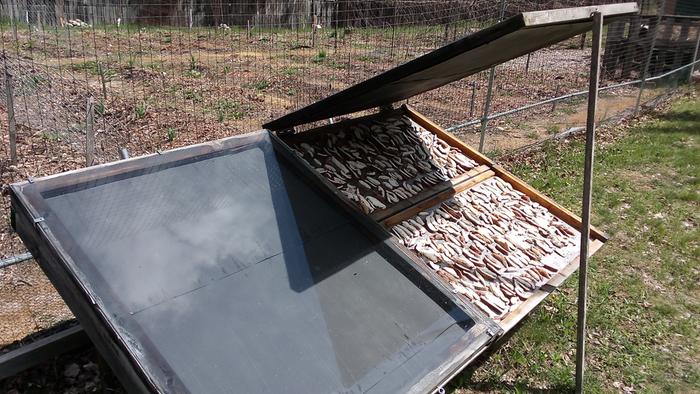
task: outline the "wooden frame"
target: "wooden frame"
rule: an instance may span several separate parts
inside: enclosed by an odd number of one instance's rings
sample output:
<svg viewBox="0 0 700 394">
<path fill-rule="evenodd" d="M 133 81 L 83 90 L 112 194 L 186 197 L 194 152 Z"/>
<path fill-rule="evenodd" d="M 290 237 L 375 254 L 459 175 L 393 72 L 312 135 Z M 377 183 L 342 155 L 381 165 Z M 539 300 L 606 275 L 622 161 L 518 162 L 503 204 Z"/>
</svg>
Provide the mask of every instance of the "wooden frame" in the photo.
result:
<svg viewBox="0 0 700 394">
<path fill-rule="evenodd" d="M 517 190 L 525 194 L 533 200 L 546 208 L 565 222 L 575 228 L 580 228 L 581 224 L 581 218 L 524 182 L 508 171 L 452 134 L 446 131 L 409 106 L 402 107 L 413 119 L 427 130 L 432 132 L 452 145 L 459 148 L 468 156 L 479 163 L 487 165 L 496 175 L 509 183 Z M 591 236 L 595 239 L 605 242 L 608 238 L 603 232 L 591 226 Z"/>
<path fill-rule="evenodd" d="M 483 154 L 463 142 L 456 136 L 446 131 L 410 106 L 405 105 L 397 109 L 359 117 L 342 121 L 345 125 L 400 114 L 405 115 L 428 131 L 434 134 L 452 146 L 457 148 L 468 157 L 477 162 L 479 166 L 449 181 L 438 184 L 383 210 L 374 212 L 368 216 L 378 222 L 387 230 L 394 225 L 414 216 L 419 212 L 439 204 L 455 195 L 475 186 L 492 177 L 498 177 L 548 210 L 554 215 L 577 230 L 581 228 L 581 218 L 530 186 Z M 579 256 L 576 256 L 539 289 L 533 292 L 531 296 L 506 315 L 504 319 L 496 323 L 504 333 L 509 331 L 525 316 L 541 303 L 543 299 L 561 285 L 578 268 Z M 338 125 L 337 123 L 312 129 L 284 138 L 283 143 L 289 139 L 302 140 L 312 134 L 332 132 Z M 591 255 L 601 247 L 607 239 L 606 234 L 591 226 L 590 235 L 593 241 L 591 245 Z M 311 167 L 306 166 L 315 173 L 326 186 L 337 192 L 338 196 L 349 206 L 360 212 L 356 205 L 339 192 L 336 187 Z M 416 262 L 424 266 L 421 258 L 411 251 L 401 246 L 391 235 L 394 242 Z M 425 274 L 435 276 L 431 272 L 425 269 Z M 440 281 L 436 276 L 434 280 Z M 306 164 L 305 160 L 299 159 Z"/>
</svg>

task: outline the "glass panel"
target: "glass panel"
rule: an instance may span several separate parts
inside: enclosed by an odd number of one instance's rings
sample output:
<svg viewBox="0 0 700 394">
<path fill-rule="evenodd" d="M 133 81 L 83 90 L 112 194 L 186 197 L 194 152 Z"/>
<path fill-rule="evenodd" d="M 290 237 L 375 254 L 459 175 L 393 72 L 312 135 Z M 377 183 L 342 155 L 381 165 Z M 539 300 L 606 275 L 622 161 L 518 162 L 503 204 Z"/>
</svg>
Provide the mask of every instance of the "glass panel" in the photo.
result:
<svg viewBox="0 0 700 394">
<path fill-rule="evenodd" d="M 159 389 L 180 392 L 365 392 L 404 391 L 463 349 L 476 322 L 418 274 L 409 264 L 333 202 L 326 193 L 310 185 L 292 164 L 281 157 L 265 133 L 251 143 L 218 152 L 43 193 L 46 223 L 73 261 L 75 274 L 88 286 L 103 311 Z"/>
</svg>

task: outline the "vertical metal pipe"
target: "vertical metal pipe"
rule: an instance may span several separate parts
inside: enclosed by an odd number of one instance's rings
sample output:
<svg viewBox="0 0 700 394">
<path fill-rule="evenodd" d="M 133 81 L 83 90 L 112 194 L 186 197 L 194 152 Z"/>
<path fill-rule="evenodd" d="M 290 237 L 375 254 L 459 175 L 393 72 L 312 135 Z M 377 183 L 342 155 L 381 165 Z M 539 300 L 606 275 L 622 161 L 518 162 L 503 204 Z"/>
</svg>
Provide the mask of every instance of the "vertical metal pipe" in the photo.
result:
<svg viewBox="0 0 700 394">
<path fill-rule="evenodd" d="M 602 41 L 603 19 L 601 12 L 594 12 L 593 17 L 593 36 L 589 85 L 587 117 L 583 191 L 582 204 L 582 215 L 580 249 L 579 283 L 577 305 L 578 309 L 577 332 L 576 365 L 576 393 L 583 393 L 583 388 L 585 353 L 585 336 L 587 293 L 587 268 L 589 253 L 590 219 L 591 211 L 593 168 L 597 101 L 598 97 L 600 66 L 600 53 Z"/>
<path fill-rule="evenodd" d="M 654 50 L 658 31 L 662 18 L 665 8 L 665 0 L 662 0 L 659 8 L 654 28 L 651 42 L 648 55 L 646 61 L 641 80 L 640 87 L 635 105 L 634 112 L 635 117 L 638 113 L 644 88 L 646 83 L 646 80 Z"/>
<path fill-rule="evenodd" d="M 488 117 L 490 109 L 492 97 L 493 90 L 493 86 L 495 75 L 495 65 L 490 70 L 488 83 L 487 94 L 483 114 L 481 121 L 480 133 L 479 152 L 483 153 L 485 142 L 487 126 L 488 126 Z M 505 12 L 506 0 L 501 0 L 499 22 L 503 20 Z"/>
<path fill-rule="evenodd" d="M 697 62 L 698 53 L 700 49 L 700 28 L 696 30 L 696 36 L 697 34 L 695 48 L 692 60 L 690 69 L 688 79 L 689 86 L 692 82 L 692 76 L 695 69 L 695 65 L 694 64 L 696 60 Z"/>
<path fill-rule="evenodd" d="M 128 150 L 125 148 L 120 148 L 118 151 L 119 156 L 121 160 L 128 159 L 130 156 Z"/>
<path fill-rule="evenodd" d="M 9 143 L 10 159 L 13 163 L 17 161 L 16 134 L 16 123 L 14 110 L 13 89 L 13 77 L 7 70 L 7 65 L 5 61 L 5 76 L 6 98 L 6 102 L 8 121 L 8 131 Z"/>
</svg>

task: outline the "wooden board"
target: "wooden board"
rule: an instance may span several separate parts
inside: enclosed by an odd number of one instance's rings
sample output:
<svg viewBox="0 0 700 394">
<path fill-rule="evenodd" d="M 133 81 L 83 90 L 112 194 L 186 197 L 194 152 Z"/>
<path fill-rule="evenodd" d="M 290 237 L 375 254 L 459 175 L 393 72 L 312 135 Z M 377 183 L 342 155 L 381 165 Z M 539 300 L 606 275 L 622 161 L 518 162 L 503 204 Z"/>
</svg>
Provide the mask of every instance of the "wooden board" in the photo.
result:
<svg viewBox="0 0 700 394">
<path fill-rule="evenodd" d="M 384 226 L 388 228 L 418 214 L 418 212 L 439 204 L 455 195 L 464 191 L 490 178 L 496 174 L 492 171 L 487 169 L 476 175 L 464 180 L 453 187 L 445 190 L 419 202 L 389 217 L 387 217 L 381 221 Z"/>
<path fill-rule="evenodd" d="M 400 201 L 384 210 L 376 211 L 369 215 L 378 222 L 380 222 L 404 212 L 421 203 L 438 195 L 445 195 L 450 196 L 456 194 L 459 187 L 466 182 L 477 182 L 493 175 L 493 171 L 489 170 L 488 166 L 481 165 L 449 181 L 443 182 L 426 189 L 411 197 Z M 486 177 L 486 173 L 491 174 Z"/>
<path fill-rule="evenodd" d="M 91 343 L 80 325 L 76 325 L 36 340 L 30 343 L 23 345 L 16 349 L 0 355 L 0 380 L 5 379 L 27 369 L 50 360 L 50 358 L 90 344 Z"/>
</svg>

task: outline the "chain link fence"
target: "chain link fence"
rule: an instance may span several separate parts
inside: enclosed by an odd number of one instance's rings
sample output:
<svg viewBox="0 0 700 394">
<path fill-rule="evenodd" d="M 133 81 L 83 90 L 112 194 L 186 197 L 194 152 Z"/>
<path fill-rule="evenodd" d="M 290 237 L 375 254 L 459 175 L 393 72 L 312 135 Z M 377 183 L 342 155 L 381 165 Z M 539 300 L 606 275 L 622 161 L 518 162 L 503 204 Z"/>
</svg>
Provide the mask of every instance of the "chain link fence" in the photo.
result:
<svg viewBox="0 0 700 394">
<path fill-rule="evenodd" d="M 259 129 L 261 124 L 520 12 L 594 4 L 588 0 L 535 1 L 531 0 L 398 0 L 368 1 L 346 0 L 235 1 L 155 0 L 137 3 L 126 0 L 11 0 L 0 3 L 1 66 L 0 102 L 2 138 L 0 142 L 0 175 L 4 185 L 24 179 L 116 160 L 120 146 L 140 155 Z M 408 103 L 471 144 L 495 156 L 527 148 L 582 130 L 585 120 L 591 34 L 579 36 L 506 63 L 491 69 L 410 99 Z M 700 4 L 695 0 L 642 0 L 640 14 L 605 26 L 599 120 L 615 120 L 689 82 L 700 39 Z M 22 298 L 16 305 L 34 305 L 31 299 L 42 284 L 21 293 L 22 280 L 40 275 L 34 264 L 0 269 L 0 290 Z M 29 312 L 8 318 L 38 327 L 71 316 L 52 290 L 46 290 L 48 309 L 19 307 Z M 9 224 L 9 197 L 3 197 L 1 211 L 0 256 L 4 259 L 27 252 Z M 0 344 L 16 339 L 29 326 L 16 330 L 0 329 Z M 0 321 L 7 321 L 8 307 L 0 307 Z"/>
</svg>

